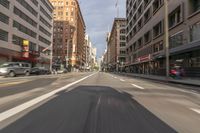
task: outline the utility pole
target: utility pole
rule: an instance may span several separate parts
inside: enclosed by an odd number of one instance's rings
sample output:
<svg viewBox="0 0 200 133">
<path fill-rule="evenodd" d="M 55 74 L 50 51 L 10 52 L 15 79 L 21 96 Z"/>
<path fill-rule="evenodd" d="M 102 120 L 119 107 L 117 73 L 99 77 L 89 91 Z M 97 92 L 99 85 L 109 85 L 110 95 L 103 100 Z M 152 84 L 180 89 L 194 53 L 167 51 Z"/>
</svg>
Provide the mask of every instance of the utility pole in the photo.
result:
<svg viewBox="0 0 200 133">
<path fill-rule="evenodd" d="M 165 47 L 166 61 L 166 78 L 169 78 L 169 63 L 170 65 L 169 60 L 169 26 L 168 11 L 168 0 L 164 0 L 164 30 L 165 34 L 164 41 Z"/>
</svg>

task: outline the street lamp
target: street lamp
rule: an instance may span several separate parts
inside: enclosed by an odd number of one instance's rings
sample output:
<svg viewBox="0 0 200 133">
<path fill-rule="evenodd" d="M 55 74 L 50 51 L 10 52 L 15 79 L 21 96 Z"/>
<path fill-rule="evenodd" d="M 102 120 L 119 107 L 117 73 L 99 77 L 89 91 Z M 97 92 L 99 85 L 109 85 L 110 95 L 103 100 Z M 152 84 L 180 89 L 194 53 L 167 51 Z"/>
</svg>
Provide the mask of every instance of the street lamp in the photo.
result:
<svg viewBox="0 0 200 133">
<path fill-rule="evenodd" d="M 169 27 L 168 12 L 168 0 L 164 0 L 164 24 L 165 38 L 164 36 L 165 47 L 166 61 L 166 78 L 169 78 Z"/>
</svg>

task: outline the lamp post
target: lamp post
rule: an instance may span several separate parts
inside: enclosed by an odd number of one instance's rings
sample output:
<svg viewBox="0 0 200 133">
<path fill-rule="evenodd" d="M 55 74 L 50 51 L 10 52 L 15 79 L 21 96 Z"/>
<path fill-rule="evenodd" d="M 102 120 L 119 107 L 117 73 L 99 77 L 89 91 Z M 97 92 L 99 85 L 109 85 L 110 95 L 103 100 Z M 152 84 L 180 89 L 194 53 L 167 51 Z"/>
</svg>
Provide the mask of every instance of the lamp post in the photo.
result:
<svg viewBox="0 0 200 133">
<path fill-rule="evenodd" d="M 165 47 L 166 61 L 166 78 L 169 78 L 169 27 L 168 12 L 168 0 L 164 0 L 164 24 L 165 38 L 164 36 Z"/>
</svg>

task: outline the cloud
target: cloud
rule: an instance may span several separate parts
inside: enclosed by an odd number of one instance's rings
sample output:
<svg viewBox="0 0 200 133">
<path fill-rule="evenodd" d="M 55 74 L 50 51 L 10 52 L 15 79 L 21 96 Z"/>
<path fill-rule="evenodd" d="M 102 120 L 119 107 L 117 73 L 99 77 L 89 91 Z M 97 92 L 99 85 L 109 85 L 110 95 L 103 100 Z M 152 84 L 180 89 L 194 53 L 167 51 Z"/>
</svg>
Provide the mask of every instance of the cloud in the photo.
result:
<svg viewBox="0 0 200 133">
<path fill-rule="evenodd" d="M 116 0 L 79 0 L 79 1 L 84 19 L 86 24 L 87 33 L 88 33 L 93 43 L 97 48 L 97 54 L 99 58 L 103 53 L 106 47 L 106 32 L 107 34 L 108 30 L 111 30 L 114 18 L 115 16 L 116 18 L 117 11 L 115 7 Z M 125 6 L 126 0 L 119 0 L 120 16 L 121 17 L 125 17 Z"/>
</svg>

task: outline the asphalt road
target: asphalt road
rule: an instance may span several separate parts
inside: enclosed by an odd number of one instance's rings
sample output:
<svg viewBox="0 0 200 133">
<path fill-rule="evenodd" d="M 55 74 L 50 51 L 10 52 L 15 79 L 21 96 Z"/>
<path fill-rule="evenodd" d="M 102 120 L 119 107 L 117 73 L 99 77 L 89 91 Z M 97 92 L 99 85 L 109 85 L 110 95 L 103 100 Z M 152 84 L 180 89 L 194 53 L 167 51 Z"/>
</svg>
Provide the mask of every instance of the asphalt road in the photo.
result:
<svg viewBox="0 0 200 133">
<path fill-rule="evenodd" d="M 29 107 L 18 113 L 4 120 L 0 121 L 0 133 L 174 133 L 178 132 L 185 133 L 199 133 L 200 131 L 199 125 L 200 121 L 200 94 L 181 88 L 159 83 L 154 83 L 149 81 L 105 73 L 95 73 L 95 74 L 88 76 L 90 74 L 77 75 L 77 78 L 73 79 L 64 77 L 58 82 L 60 86 L 57 88 L 54 87 L 50 92 L 55 92 L 50 96 L 34 105 Z M 73 82 L 77 82 L 66 87 L 58 89 L 60 87 L 72 83 Z M 5 112 L 1 112 L 0 116 L 10 115 L 8 114 L 1 115 Z M 83 80 L 79 80 L 86 76 Z M 9 97 L 13 95 L 10 93 Z M 2 98 L 8 97 L 7 95 Z"/>
</svg>

